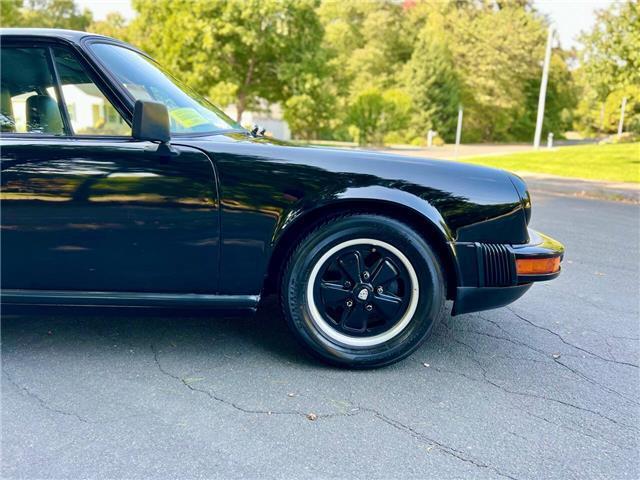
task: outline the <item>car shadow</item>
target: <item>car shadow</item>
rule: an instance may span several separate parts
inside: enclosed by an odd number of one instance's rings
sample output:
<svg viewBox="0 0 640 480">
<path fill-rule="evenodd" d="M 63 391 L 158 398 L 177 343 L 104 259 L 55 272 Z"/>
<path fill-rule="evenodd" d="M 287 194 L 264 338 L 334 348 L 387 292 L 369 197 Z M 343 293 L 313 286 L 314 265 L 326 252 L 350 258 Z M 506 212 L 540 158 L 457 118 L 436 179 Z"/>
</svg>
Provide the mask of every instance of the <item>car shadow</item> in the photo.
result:
<svg viewBox="0 0 640 480">
<path fill-rule="evenodd" d="M 187 365 L 192 359 L 208 358 L 210 363 L 219 367 L 248 362 L 265 365 L 285 364 L 303 370 L 328 371 L 341 369 L 323 363 L 309 355 L 297 342 L 285 324 L 277 299 L 272 296 L 262 301 L 256 315 L 217 316 L 203 310 L 188 310 L 124 308 L 52 307 L 19 307 L 2 306 L 2 359 L 27 357 L 46 350 L 63 354 L 72 354 L 75 359 L 113 348 L 147 351 L 157 349 L 172 351 Z M 479 320 L 469 315 L 461 320 L 455 320 L 447 313 L 431 339 L 423 345 L 407 360 L 394 365 L 389 368 L 403 370 L 415 367 L 416 362 L 421 365 L 426 359 L 445 364 L 462 355 L 468 359 L 477 355 L 465 347 L 461 348 L 452 325 L 463 323 L 470 327 Z M 496 352 L 482 352 L 484 357 L 491 356 L 500 349 L 500 345 L 495 345 Z"/>
<path fill-rule="evenodd" d="M 257 314 L 231 315 L 218 315 L 202 310 L 127 308 L 51 307 L 2 306 L 2 346 L 5 353 L 34 344 L 40 344 L 48 337 L 57 339 L 55 347 L 65 349 L 80 348 L 88 350 L 108 342 L 136 347 L 142 347 L 179 340 L 182 348 L 202 349 L 210 341 L 212 353 L 223 344 L 225 352 L 243 353 L 239 350 L 256 349 L 255 355 L 263 353 L 277 357 L 280 361 L 301 363 L 308 366 L 320 364 L 306 354 L 287 328 L 275 298 L 268 298 L 260 304 Z"/>
</svg>

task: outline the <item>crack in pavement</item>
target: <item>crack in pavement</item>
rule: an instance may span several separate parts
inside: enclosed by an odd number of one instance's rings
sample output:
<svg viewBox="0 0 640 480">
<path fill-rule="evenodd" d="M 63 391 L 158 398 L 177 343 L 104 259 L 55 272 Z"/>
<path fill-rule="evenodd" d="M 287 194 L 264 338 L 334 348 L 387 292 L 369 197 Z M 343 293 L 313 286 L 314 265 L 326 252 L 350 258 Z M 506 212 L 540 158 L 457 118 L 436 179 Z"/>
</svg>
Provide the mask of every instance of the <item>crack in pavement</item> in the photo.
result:
<svg viewBox="0 0 640 480">
<path fill-rule="evenodd" d="M 518 411 L 522 410 L 527 414 L 531 416 L 545 421 L 553 425 L 584 436 L 607 443 L 624 450 L 629 450 L 629 448 L 610 441 L 603 437 L 595 436 L 585 431 L 570 428 L 560 423 L 553 422 L 545 417 L 541 417 L 532 413 L 525 409 L 519 409 Z M 437 367 L 432 367 L 432 369 L 440 373 L 457 375 L 475 382 L 481 382 L 484 380 L 467 374 L 466 373 Z M 493 386 L 498 386 L 490 382 L 488 382 Z"/>
<path fill-rule="evenodd" d="M 3 367 L 2 372 L 12 386 L 13 385 L 22 395 L 22 392 L 32 399 L 36 400 L 39 405 L 44 409 L 54 413 L 76 418 L 80 422 L 89 424 L 98 422 L 92 422 L 76 413 L 53 407 L 45 400 L 27 388 L 18 384 L 7 371 Z"/>
<path fill-rule="evenodd" d="M 316 414 L 318 419 L 322 419 L 342 417 L 353 417 L 366 412 L 371 414 L 376 418 L 424 443 L 437 447 L 438 451 L 480 468 L 492 470 L 501 477 L 517 480 L 516 478 L 501 471 L 495 467 L 475 460 L 466 456 L 460 451 L 428 437 L 412 428 L 372 408 L 358 405 L 352 412 L 344 413 Z M 211 391 L 195 388 L 181 377 L 170 372 L 163 367 L 158 358 L 158 351 L 152 344 L 150 347 L 154 357 L 154 361 L 158 369 L 162 374 L 179 382 L 192 391 L 204 394 L 213 400 L 243 413 L 265 415 L 277 415 L 303 417 L 307 417 L 308 413 L 296 410 L 262 410 L 243 407 L 234 402 L 221 397 Z"/>
<path fill-rule="evenodd" d="M 500 470 L 496 467 L 473 459 L 469 457 L 463 452 L 448 446 L 419 432 L 413 427 L 406 425 L 399 421 L 391 418 L 376 410 L 366 407 L 359 407 L 366 411 L 372 413 L 374 417 L 399 430 L 409 435 L 413 438 L 423 443 L 426 443 L 437 448 L 438 451 L 479 468 L 491 470 L 502 477 L 514 480 L 518 480 L 517 478 Z"/>
<path fill-rule="evenodd" d="M 66 410 L 51 406 L 49 402 L 32 391 L 28 388 L 19 384 L 7 371 L 6 369 L 2 368 L 2 372 L 11 385 L 18 391 L 20 395 L 24 395 L 35 400 L 38 405 L 45 410 L 61 415 L 72 417 L 83 423 L 93 425 L 105 425 L 110 423 L 114 423 L 142 416 L 137 414 L 133 415 L 122 416 L 115 419 L 101 420 L 92 420 L 75 412 Z"/>
<path fill-rule="evenodd" d="M 619 309 L 615 304 L 608 304 L 606 309 L 605 308 L 586 297 L 572 293 L 573 292 L 567 290 L 560 292 L 550 285 L 546 284 L 543 282 L 539 282 L 539 286 L 549 290 L 549 292 L 561 297 L 564 296 L 570 296 L 577 299 L 582 302 L 587 304 L 603 313 L 609 315 L 612 311 L 618 313 L 626 314 L 630 312 L 623 310 Z"/>
<path fill-rule="evenodd" d="M 577 376 L 592 384 L 597 386 L 602 389 L 602 390 L 616 395 L 630 403 L 635 405 L 640 406 L 640 402 L 639 402 L 632 398 L 628 397 L 624 394 L 601 383 L 590 377 L 586 375 L 580 371 L 569 366 L 558 359 L 553 359 L 554 363 L 558 364 L 568 370 L 572 372 Z"/>
<path fill-rule="evenodd" d="M 582 435 L 595 440 L 601 441 L 608 444 L 616 447 L 622 450 L 631 450 L 635 452 L 635 448 L 617 444 L 601 436 L 592 435 L 586 431 L 571 428 L 566 425 L 559 423 L 554 422 L 547 418 L 543 416 L 535 414 L 525 409 L 522 411 L 529 416 L 543 421 L 552 425 L 577 434 Z"/>
<path fill-rule="evenodd" d="M 201 393 L 207 396 L 211 399 L 241 412 L 249 414 L 276 415 L 284 415 L 306 417 L 311 413 L 297 410 L 270 410 L 252 409 L 244 407 L 233 401 L 224 398 L 209 390 L 200 389 L 193 386 L 183 378 L 170 372 L 163 367 L 160 362 L 158 356 L 158 351 L 152 344 L 150 347 L 154 357 L 154 361 L 159 371 L 166 376 L 178 381 L 190 390 L 196 392 Z M 359 414 L 359 409 L 354 409 L 354 411 L 345 413 L 328 413 L 324 414 L 320 413 L 316 414 L 316 418 L 350 417 Z"/>
<path fill-rule="evenodd" d="M 573 348 L 583 352 L 591 356 L 599 359 L 606 362 L 611 363 L 628 366 L 636 368 L 640 368 L 640 366 L 632 363 L 613 360 L 607 358 L 581 347 L 574 344 L 564 339 L 564 337 L 558 333 L 548 328 L 537 324 L 528 319 L 514 311 L 511 307 L 506 307 L 513 315 L 521 320 L 534 327 L 538 329 L 546 331 L 557 337 L 561 342 Z"/>
<path fill-rule="evenodd" d="M 640 405 L 639 402 L 612 388 L 605 385 L 590 377 L 577 369 L 570 367 L 558 359 L 552 358 L 553 362 L 575 375 L 579 378 L 600 388 L 604 391 L 618 396 L 628 402 L 635 405 Z M 543 350 L 539 349 L 519 340 L 516 340 L 510 337 L 504 337 L 480 331 L 468 329 L 450 329 L 454 332 L 459 331 L 467 332 L 495 339 L 506 341 L 513 344 L 521 346 L 538 353 L 548 359 L 549 353 Z M 477 317 L 490 323 L 509 336 L 510 334 L 496 322 L 478 314 Z M 474 353 L 478 354 L 477 350 L 473 349 Z M 466 343 L 465 346 L 469 347 Z"/>
<path fill-rule="evenodd" d="M 626 427 L 631 430 L 640 431 L 637 427 L 620 422 L 597 411 L 562 400 L 546 396 L 533 393 L 511 390 L 504 386 L 499 384 L 488 378 L 488 373 L 486 368 L 482 365 L 478 359 L 471 356 L 466 356 L 477 365 L 480 370 L 482 375 L 482 379 L 470 376 L 461 372 L 447 371 L 450 373 L 457 374 L 474 381 L 483 381 L 507 393 L 514 395 L 535 398 L 559 404 L 581 411 L 590 413 L 600 417 L 614 424 Z M 477 350 L 469 345 L 453 337 L 453 341 L 464 346 L 477 355 Z"/>
</svg>

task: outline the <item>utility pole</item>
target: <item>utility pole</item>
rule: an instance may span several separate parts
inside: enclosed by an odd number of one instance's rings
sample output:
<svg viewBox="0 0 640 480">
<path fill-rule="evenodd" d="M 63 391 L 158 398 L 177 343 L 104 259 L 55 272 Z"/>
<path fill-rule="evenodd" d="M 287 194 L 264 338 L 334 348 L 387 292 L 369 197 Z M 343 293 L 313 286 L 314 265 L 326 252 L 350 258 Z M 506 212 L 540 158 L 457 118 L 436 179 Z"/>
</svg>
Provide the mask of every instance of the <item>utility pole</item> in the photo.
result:
<svg viewBox="0 0 640 480">
<path fill-rule="evenodd" d="M 553 32 L 553 27 L 549 25 L 545 56 L 539 98 L 536 126 L 534 140 L 534 148 L 538 149 L 540 145 L 545 106 L 546 92 L 548 80 L 549 68 L 551 53 L 551 48 Z"/>
<path fill-rule="evenodd" d="M 459 105 L 458 119 L 456 133 L 456 140 L 455 151 L 456 157 L 457 159 L 459 144 L 460 146 L 463 115 L 463 107 Z"/>
<path fill-rule="evenodd" d="M 621 112 L 620 117 L 618 128 L 618 135 L 617 133 L 618 138 L 621 138 L 623 129 L 624 121 L 625 110 L 627 101 L 627 97 L 623 97 L 621 108 Z"/>
</svg>

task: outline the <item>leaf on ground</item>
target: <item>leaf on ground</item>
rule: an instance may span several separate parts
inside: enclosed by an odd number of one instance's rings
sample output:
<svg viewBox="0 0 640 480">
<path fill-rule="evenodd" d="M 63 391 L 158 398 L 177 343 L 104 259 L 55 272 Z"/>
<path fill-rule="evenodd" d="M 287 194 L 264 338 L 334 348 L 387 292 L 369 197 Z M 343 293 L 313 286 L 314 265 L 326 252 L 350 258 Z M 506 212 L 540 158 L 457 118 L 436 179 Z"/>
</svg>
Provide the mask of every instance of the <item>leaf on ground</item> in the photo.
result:
<svg viewBox="0 0 640 480">
<path fill-rule="evenodd" d="M 186 377 L 188 378 L 184 378 L 183 381 L 188 384 L 189 384 L 201 381 L 205 379 L 205 377 Z"/>
</svg>

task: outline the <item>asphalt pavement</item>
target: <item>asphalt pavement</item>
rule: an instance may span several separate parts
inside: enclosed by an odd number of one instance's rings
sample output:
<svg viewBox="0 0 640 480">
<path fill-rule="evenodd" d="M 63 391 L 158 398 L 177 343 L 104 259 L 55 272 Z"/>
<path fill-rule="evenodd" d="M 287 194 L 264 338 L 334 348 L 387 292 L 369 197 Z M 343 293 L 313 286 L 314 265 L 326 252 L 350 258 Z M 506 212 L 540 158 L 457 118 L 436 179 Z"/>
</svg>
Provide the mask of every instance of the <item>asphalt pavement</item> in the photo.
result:
<svg viewBox="0 0 640 480">
<path fill-rule="evenodd" d="M 447 318 L 434 337 L 410 358 L 394 366 L 372 371 L 346 371 L 324 366 L 306 356 L 287 331 L 274 301 L 270 299 L 255 318 L 214 318 L 204 315 L 112 310 L 102 312 L 92 311 L 4 312 L 2 322 L 1 477 L 33 479 L 240 478 L 396 478 L 639 479 L 639 307 L 640 217 L 637 205 L 534 193 L 533 226 L 563 242 L 568 247 L 562 275 L 555 281 L 534 286 L 524 298 L 507 308 Z"/>
</svg>

